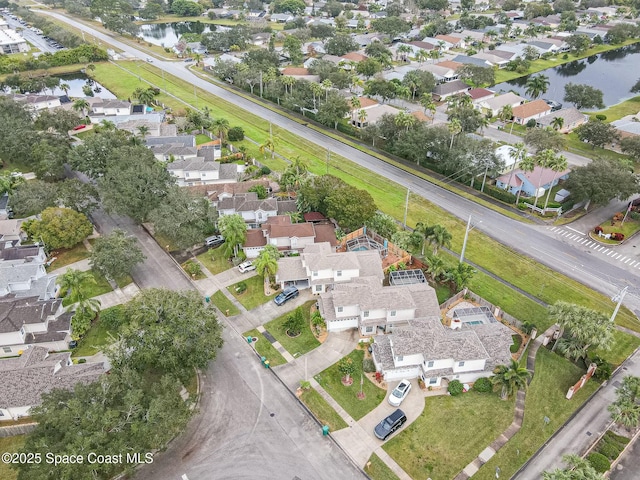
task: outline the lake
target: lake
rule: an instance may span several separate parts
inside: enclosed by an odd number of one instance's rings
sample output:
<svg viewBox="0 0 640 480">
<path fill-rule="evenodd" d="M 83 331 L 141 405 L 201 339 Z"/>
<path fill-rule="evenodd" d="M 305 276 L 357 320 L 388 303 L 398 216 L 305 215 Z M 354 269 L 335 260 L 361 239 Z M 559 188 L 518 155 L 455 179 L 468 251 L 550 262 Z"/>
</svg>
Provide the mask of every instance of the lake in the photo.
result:
<svg viewBox="0 0 640 480">
<path fill-rule="evenodd" d="M 550 85 L 548 90 L 542 97 L 546 99 L 564 103 L 564 88 L 567 83 L 586 84 L 603 91 L 603 101 L 607 107 L 621 102 L 635 96 L 629 91 L 640 77 L 640 44 L 634 44 L 606 52 L 545 70 L 532 75 L 543 74 L 549 78 Z M 528 98 L 525 93 L 527 80 L 531 75 L 495 85 L 492 89 L 498 92 L 506 92 L 511 90 L 520 95 Z M 574 106 L 570 103 L 563 106 Z"/>
<path fill-rule="evenodd" d="M 94 96 L 105 99 L 116 99 L 117 97 L 103 86 L 97 82 L 92 80 L 89 80 L 87 76 L 81 73 L 75 73 L 77 74 L 61 75 L 57 76 L 61 79 L 61 83 L 66 83 L 70 87 L 67 94 L 70 97 L 83 97 L 87 96 L 83 91 L 83 87 L 90 81 Z M 64 91 L 57 87 L 54 92 L 55 95 L 63 95 Z M 50 90 L 46 90 L 42 93 L 50 94 Z"/>
<path fill-rule="evenodd" d="M 140 25 L 138 37 L 142 38 L 146 41 L 155 45 L 166 47 L 173 47 L 179 40 L 182 35 L 188 33 L 194 33 L 199 34 L 211 32 L 210 25 L 198 21 L 194 22 L 188 22 L 178 22 L 168 23 L 146 24 Z"/>
</svg>

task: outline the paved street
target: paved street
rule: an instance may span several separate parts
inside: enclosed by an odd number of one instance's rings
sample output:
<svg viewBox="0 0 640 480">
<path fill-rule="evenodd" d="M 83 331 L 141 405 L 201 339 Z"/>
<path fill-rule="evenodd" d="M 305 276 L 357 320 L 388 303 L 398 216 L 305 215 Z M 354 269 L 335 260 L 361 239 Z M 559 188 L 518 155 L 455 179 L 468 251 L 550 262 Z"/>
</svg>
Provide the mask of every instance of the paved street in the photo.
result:
<svg viewBox="0 0 640 480">
<path fill-rule="evenodd" d="M 640 469 L 640 435 L 636 435 L 635 440 L 631 445 L 631 446 L 623 455 L 619 463 L 612 471 L 609 477 L 612 480 L 638 480 Z"/>
<path fill-rule="evenodd" d="M 629 358 L 609 381 L 607 385 L 599 390 L 595 395 L 568 423 L 565 427 L 561 428 L 551 440 L 531 459 L 523 470 L 514 475 L 513 479 L 522 480 L 540 480 L 542 472 L 555 469 L 563 466 L 561 459 L 563 455 L 571 453 L 581 454 L 585 452 L 594 441 L 605 432 L 611 422 L 611 416 L 606 407 L 616 399 L 615 391 L 624 376 L 629 375 L 640 376 L 640 351 L 637 351 L 633 356 Z M 621 480 L 638 479 L 637 470 L 635 471 L 636 476 L 624 478 Z"/>
</svg>

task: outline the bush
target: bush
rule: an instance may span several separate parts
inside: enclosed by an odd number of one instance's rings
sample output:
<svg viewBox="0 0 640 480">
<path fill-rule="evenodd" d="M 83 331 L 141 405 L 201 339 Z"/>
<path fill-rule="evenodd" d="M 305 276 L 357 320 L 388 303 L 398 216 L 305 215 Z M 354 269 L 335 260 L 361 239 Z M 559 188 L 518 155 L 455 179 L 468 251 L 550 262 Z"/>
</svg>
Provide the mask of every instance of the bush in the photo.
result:
<svg viewBox="0 0 640 480">
<path fill-rule="evenodd" d="M 598 226 L 597 225 L 594 229 L 594 232 L 597 234 L 599 234 L 603 232 L 603 231 L 602 227 Z"/>
<path fill-rule="evenodd" d="M 80 359 L 79 359 L 77 363 L 79 364 L 83 364 L 87 362 L 86 358 L 82 358 Z"/>
<path fill-rule="evenodd" d="M 269 175 L 271 172 L 270 168 L 265 166 L 262 166 L 260 170 L 260 175 Z"/>
<path fill-rule="evenodd" d="M 519 202 L 517 206 L 518 209 L 521 210 L 526 210 L 528 208 L 524 202 Z"/>
<path fill-rule="evenodd" d="M 99 314 L 100 321 L 106 326 L 110 329 L 117 329 L 124 323 L 126 319 L 125 314 L 125 307 L 121 305 L 117 305 L 101 311 Z"/>
<path fill-rule="evenodd" d="M 462 384 L 459 380 L 453 380 L 449 383 L 448 387 L 448 391 L 451 396 L 457 396 L 463 393 L 464 388 Z"/>
<path fill-rule="evenodd" d="M 595 116 L 597 120 L 604 121 L 607 119 L 607 116 L 603 114 L 598 114 Z"/>
<path fill-rule="evenodd" d="M 600 445 L 598 449 L 599 453 L 607 458 L 612 461 L 616 459 L 620 455 L 622 448 L 612 443 L 605 442 Z"/>
<path fill-rule="evenodd" d="M 247 286 L 245 282 L 240 282 L 240 283 L 236 285 L 235 289 L 236 293 L 240 293 L 239 294 L 243 293 L 247 290 Z"/>
<path fill-rule="evenodd" d="M 599 453 L 592 453 L 588 455 L 587 459 L 594 469 L 599 473 L 603 473 L 609 470 L 611 465 L 608 459 L 603 455 Z"/>
<path fill-rule="evenodd" d="M 375 364 L 372 358 L 364 358 L 363 361 L 363 371 L 366 373 L 372 373 L 376 371 Z"/>
<path fill-rule="evenodd" d="M 486 377 L 481 377 L 475 381 L 474 386 L 473 384 L 473 389 L 478 392 L 483 393 L 491 392 L 492 390 L 492 385 L 490 380 Z"/>
<path fill-rule="evenodd" d="M 202 272 L 201 267 L 199 263 L 193 260 L 188 260 L 184 265 L 184 270 L 191 276 L 197 276 L 201 274 Z"/>
<path fill-rule="evenodd" d="M 240 141 L 244 140 L 244 131 L 242 127 L 237 126 L 237 127 L 230 128 L 227 133 L 227 137 L 229 141 Z"/>
<path fill-rule="evenodd" d="M 535 119 L 529 119 L 531 120 L 527 121 L 526 126 L 528 128 L 533 128 L 535 127 L 537 122 L 536 121 Z"/>
<path fill-rule="evenodd" d="M 525 321 L 522 325 L 521 330 L 528 335 L 536 328 L 536 325 L 535 324 L 531 322 Z"/>
<path fill-rule="evenodd" d="M 517 196 L 508 191 L 493 186 L 489 186 L 485 185 L 484 192 L 492 197 L 509 204 L 514 204 Z"/>
</svg>

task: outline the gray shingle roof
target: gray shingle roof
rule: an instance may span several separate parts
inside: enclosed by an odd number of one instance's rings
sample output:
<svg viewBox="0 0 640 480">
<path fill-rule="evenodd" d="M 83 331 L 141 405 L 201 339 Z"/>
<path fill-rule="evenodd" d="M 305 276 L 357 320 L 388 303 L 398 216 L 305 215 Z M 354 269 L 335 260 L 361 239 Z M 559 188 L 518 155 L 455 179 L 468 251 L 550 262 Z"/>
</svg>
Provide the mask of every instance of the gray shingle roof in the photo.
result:
<svg viewBox="0 0 640 480">
<path fill-rule="evenodd" d="M 33 324 L 45 322 L 47 317 L 56 313 L 61 303 L 61 299 L 41 301 L 36 297 L 20 298 L 16 298 L 12 296 L 7 296 L 0 299 L 0 333 L 17 332 L 26 324 Z"/>
<path fill-rule="evenodd" d="M 70 353 L 58 353 L 48 354 L 46 348 L 34 346 L 26 350 L 20 357 L 0 360 L 0 408 L 6 408 L 30 406 L 38 405 L 41 401 L 41 395 L 57 388 L 72 389 L 77 382 L 90 383 L 97 380 L 104 371 L 103 363 L 91 363 L 75 365 L 67 365 L 70 361 Z M 57 365 L 61 366 L 56 371 Z"/>
<path fill-rule="evenodd" d="M 269 211 L 278 211 L 278 203 L 276 198 L 269 198 L 260 200 L 255 192 L 249 192 L 247 193 L 241 193 L 229 198 L 224 198 L 218 202 L 218 210 L 225 210 L 232 209 L 236 212 L 254 212 L 258 210 Z"/>
</svg>

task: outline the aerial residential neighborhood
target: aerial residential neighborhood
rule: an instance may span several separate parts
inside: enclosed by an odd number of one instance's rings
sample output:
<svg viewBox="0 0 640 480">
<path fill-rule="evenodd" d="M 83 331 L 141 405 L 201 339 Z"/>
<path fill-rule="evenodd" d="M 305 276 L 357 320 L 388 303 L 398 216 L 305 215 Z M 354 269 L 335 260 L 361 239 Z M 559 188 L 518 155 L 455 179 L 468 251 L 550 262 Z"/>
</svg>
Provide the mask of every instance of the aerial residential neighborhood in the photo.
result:
<svg viewBox="0 0 640 480">
<path fill-rule="evenodd" d="M 363 1 L 149 0 L 142 2 L 48 0 L 0 1 L 0 479 L 213 479 L 217 478 L 324 479 L 637 479 L 640 429 L 640 129 L 640 3 L 632 2 L 480 0 Z"/>
</svg>

